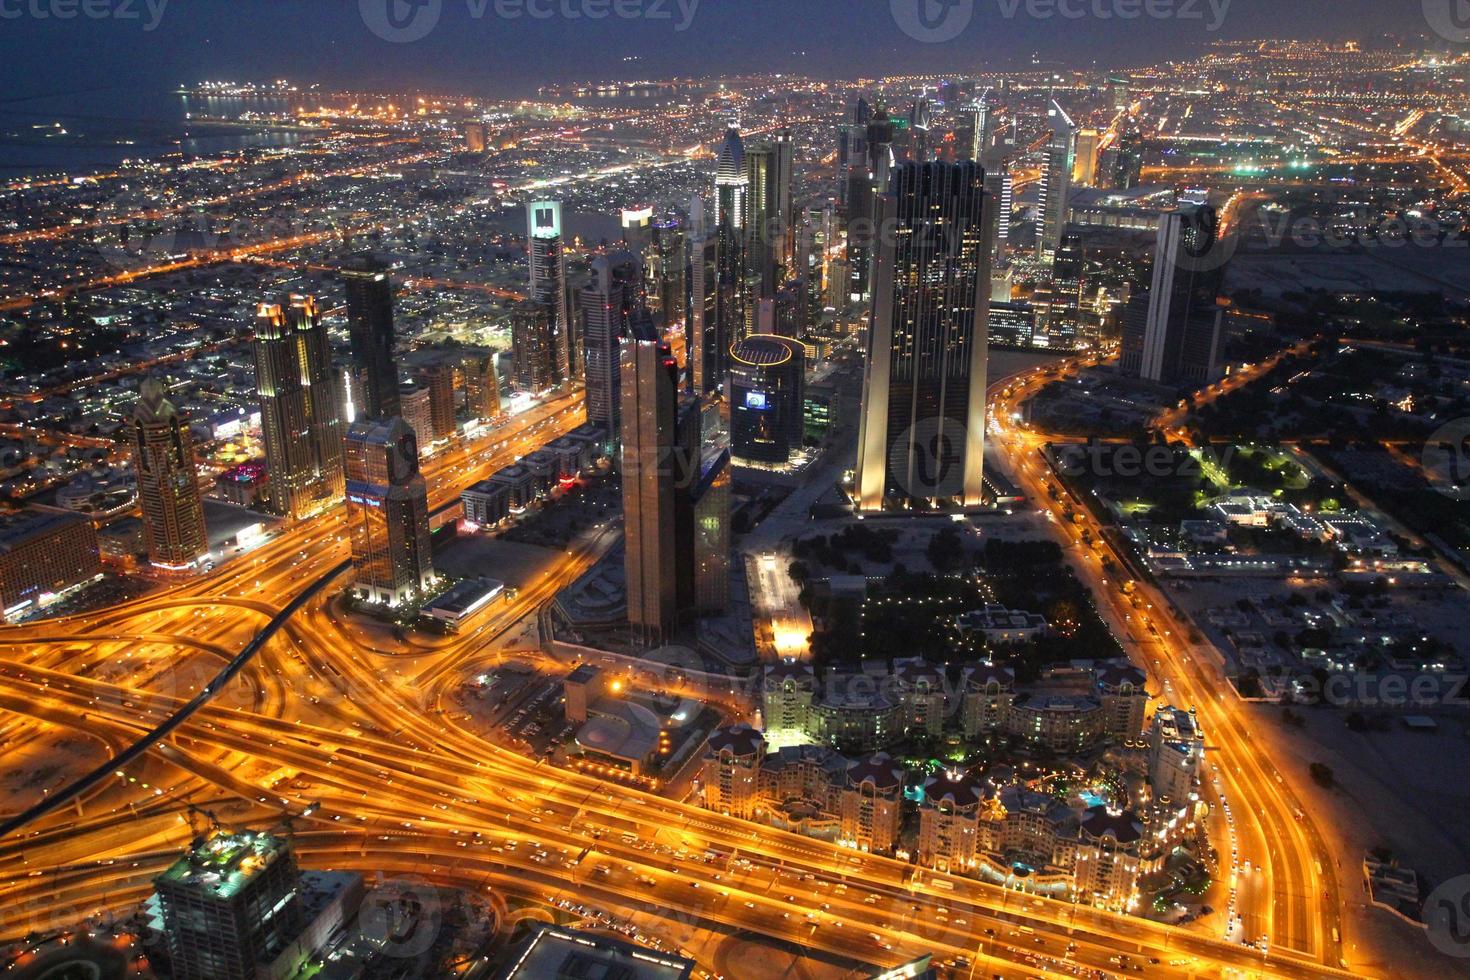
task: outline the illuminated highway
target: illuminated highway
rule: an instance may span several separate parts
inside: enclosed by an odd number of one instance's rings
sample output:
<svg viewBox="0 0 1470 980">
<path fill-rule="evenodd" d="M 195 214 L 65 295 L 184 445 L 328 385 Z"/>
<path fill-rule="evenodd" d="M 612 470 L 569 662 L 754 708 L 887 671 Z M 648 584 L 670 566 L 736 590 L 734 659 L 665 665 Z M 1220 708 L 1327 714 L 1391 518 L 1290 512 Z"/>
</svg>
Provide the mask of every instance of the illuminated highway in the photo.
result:
<svg viewBox="0 0 1470 980">
<path fill-rule="evenodd" d="M 1257 842 L 1273 889 L 1265 932 L 1282 939 L 1267 953 L 1219 938 L 919 870 L 909 864 L 758 826 L 537 762 L 499 748 L 442 704 L 467 676 L 506 657 L 498 641 L 591 564 L 608 542 L 604 534 L 560 556 L 546 576 L 481 615 L 467 634 L 396 644 L 387 631 L 338 616 L 329 596 L 313 601 L 264 649 L 239 680 L 136 766 L 0 844 L 0 939 L 139 900 L 192 834 L 182 810 L 187 801 L 208 809 L 233 799 L 251 803 L 263 824 L 320 805 L 293 824 L 304 865 L 415 875 L 448 884 L 554 903 L 567 897 L 615 910 L 644 907 L 687 922 L 717 923 L 875 964 L 893 965 L 926 951 L 958 964 L 957 975 L 1039 975 L 1044 968 L 1089 977 L 1145 971 L 1149 976 L 1347 976 L 1321 964 L 1334 955 L 1321 938 L 1329 918 L 1306 897 L 1336 884 L 1304 864 L 1310 825 L 1294 821 L 1262 784 L 1268 773 L 1250 742 L 1228 724 L 1230 702 L 1210 700 L 1210 681 L 1187 653 L 1158 647 L 1162 668 L 1186 697 L 1202 701 L 1213 751 L 1243 827 L 1261 823 Z M 348 554 L 340 509 L 311 520 L 209 575 L 102 613 L 0 632 L 0 706 L 22 719 L 17 746 L 59 731 L 80 731 L 116 749 L 171 715 L 289 599 Z M 452 450 L 429 465 L 432 505 L 583 421 L 578 398 L 569 394 L 520 416 L 481 442 Z"/>
</svg>

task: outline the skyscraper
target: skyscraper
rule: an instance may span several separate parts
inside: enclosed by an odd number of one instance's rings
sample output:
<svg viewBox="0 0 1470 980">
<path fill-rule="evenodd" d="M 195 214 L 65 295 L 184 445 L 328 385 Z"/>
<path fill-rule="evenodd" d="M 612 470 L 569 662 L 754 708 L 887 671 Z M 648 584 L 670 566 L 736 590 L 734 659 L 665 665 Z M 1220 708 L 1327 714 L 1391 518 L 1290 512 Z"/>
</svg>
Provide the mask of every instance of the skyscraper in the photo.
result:
<svg viewBox="0 0 1470 980">
<path fill-rule="evenodd" d="M 443 443 L 453 437 L 456 427 L 456 392 L 455 375 L 459 366 L 452 359 L 438 356 L 414 371 L 414 378 L 417 383 L 430 391 L 430 431 L 415 431 L 421 442 Z"/>
<path fill-rule="evenodd" d="M 695 602 L 693 490 L 698 478 L 699 416 L 696 402 L 681 404 L 678 382 L 678 365 L 669 346 L 662 341 L 627 339 L 621 347 L 623 440 L 622 462 L 625 544 L 625 570 L 628 620 L 648 646 L 670 641 L 682 616 L 693 611 Z"/>
<path fill-rule="evenodd" d="M 132 416 L 132 450 L 143 523 L 150 563 L 167 571 L 194 568 L 209 549 L 189 427 L 168 398 L 162 381 L 150 377 L 141 384 L 140 397 Z"/>
<path fill-rule="evenodd" d="M 722 304 L 730 301 L 728 297 L 722 298 L 719 262 L 719 238 L 711 235 L 691 241 L 689 270 L 690 298 L 687 334 L 691 392 L 702 397 L 718 390 L 724 383 L 726 356 L 730 341 L 724 330 L 728 325 L 720 315 Z"/>
<path fill-rule="evenodd" d="M 517 387 L 523 392 L 535 395 L 557 385 L 556 343 L 554 334 L 556 313 L 552 303 L 544 298 L 532 298 L 517 304 L 512 313 L 512 340 L 515 363 Z"/>
<path fill-rule="evenodd" d="M 648 286 L 651 310 L 660 315 L 665 328 L 685 325 L 687 314 L 687 287 L 686 276 L 689 263 L 686 251 L 684 230 L 677 219 L 654 221 L 650 227 L 651 243 L 648 250 Z"/>
<path fill-rule="evenodd" d="M 171 974 L 181 980 L 255 980 L 299 935 L 306 919 L 300 896 L 300 875 L 289 842 L 269 834 L 214 831 L 154 880 L 170 955 Z"/>
<path fill-rule="evenodd" d="M 741 139 L 737 121 L 732 120 L 720 153 L 716 176 L 716 249 L 718 289 L 716 302 L 717 332 L 724 337 L 735 337 L 744 334 L 750 300 L 748 293 L 749 280 L 745 247 L 749 189 L 744 145 Z"/>
<path fill-rule="evenodd" d="M 694 522 L 695 606 L 698 613 L 704 615 L 722 613 L 730 602 L 729 573 L 731 555 L 730 499 L 732 486 L 731 460 L 729 450 L 723 449 L 703 460 L 693 494 Z"/>
<path fill-rule="evenodd" d="M 385 268 L 370 258 L 363 258 L 339 272 L 345 287 L 349 321 L 349 337 L 353 364 L 362 379 L 365 402 L 356 406 L 356 419 L 368 419 L 390 417 L 399 414 L 398 397 L 399 380 L 394 354 L 395 339 L 392 283 Z"/>
<path fill-rule="evenodd" d="M 369 602 L 396 606 L 432 587 L 434 580 L 426 484 L 420 472 L 418 443 L 414 432 L 402 418 L 354 423 L 346 438 L 346 460 L 348 520 L 351 533 L 355 592 Z"/>
<path fill-rule="evenodd" d="M 968 108 L 971 131 L 971 142 L 969 148 L 969 158 L 978 162 L 983 162 L 991 147 L 993 138 L 994 113 L 989 102 L 990 89 Z"/>
<path fill-rule="evenodd" d="M 1072 233 L 1064 233 L 1054 259 L 1051 277 L 1038 285 L 1033 302 L 1036 314 L 1036 341 L 1051 348 L 1068 350 L 1076 348 L 1081 332 L 1081 298 L 1085 266 L 1080 237 Z"/>
<path fill-rule="evenodd" d="M 1210 205 L 1196 205 L 1165 214 L 1159 228 L 1147 317 L 1138 373 L 1141 378 L 1163 385 L 1204 385 L 1219 379 L 1223 356 L 1223 310 L 1216 305 L 1226 258 L 1218 238 L 1218 216 Z"/>
<path fill-rule="evenodd" d="M 1054 99 L 1048 111 L 1048 120 L 1052 133 L 1047 146 L 1046 157 L 1038 191 L 1038 231 L 1037 256 L 1044 261 L 1050 261 L 1059 246 L 1062 233 L 1066 226 L 1074 160 L 1075 123 Z"/>
<path fill-rule="evenodd" d="M 343 493 L 342 424 L 332 370 L 329 338 L 313 298 L 293 295 L 287 308 L 277 304 L 262 304 L 257 313 L 254 352 L 271 507 L 274 512 L 299 520 L 339 501 Z"/>
<path fill-rule="evenodd" d="M 747 207 L 744 246 L 748 276 L 757 290 L 746 301 L 771 296 L 780 284 L 791 261 L 791 239 L 794 151 L 790 130 L 783 130 L 774 141 L 756 143 L 745 149 Z"/>
<path fill-rule="evenodd" d="M 1085 128 L 1076 133 L 1075 156 L 1072 174 L 1072 181 L 1076 186 L 1089 187 L 1096 185 L 1098 159 L 1101 140 L 1101 135 L 1096 129 Z"/>
<path fill-rule="evenodd" d="M 572 316 L 571 294 L 566 269 L 566 251 L 562 236 L 562 207 L 560 201 L 542 201 L 528 204 L 528 232 L 531 299 L 544 299 L 550 304 L 554 317 L 553 335 L 558 382 L 568 382 L 577 377 L 581 363 L 581 345 L 576 318 Z"/>
<path fill-rule="evenodd" d="M 880 224 L 886 229 L 874 263 L 874 302 L 869 327 L 856 478 L 858 505 L 863 511 L 953 503 L 969 506 L 981 503 L 982 483 L 989 290 L 989 243 L 986 239 L 984 171 L 977 163 L 904 163 L 894 172 L 889 193 L 880 198 Z"/>
<path fill-rule="evenodd" d="M 471 419 L 491 420 L 501 416 L 503 409 L 497 366 L 497 354 L 487 349 L 475 348 L 464 351 L 459 365 L 464 378 L 465 404 L 467 413 Z"/>
<path fill-rule="evenodd" d="M 630 334 L 635 313 L 645 313 L 647 305 L 641 262 L 631 252 L 622 251 L 597 257 L 591 264 L 591 280 L 581 294 L 580 308 L 583 325 L 587 412 L 589 422 L 602 427 L 614 443 L 618 439 L 621 400 L 619 362 L 621 341 Z"/>
</svg>

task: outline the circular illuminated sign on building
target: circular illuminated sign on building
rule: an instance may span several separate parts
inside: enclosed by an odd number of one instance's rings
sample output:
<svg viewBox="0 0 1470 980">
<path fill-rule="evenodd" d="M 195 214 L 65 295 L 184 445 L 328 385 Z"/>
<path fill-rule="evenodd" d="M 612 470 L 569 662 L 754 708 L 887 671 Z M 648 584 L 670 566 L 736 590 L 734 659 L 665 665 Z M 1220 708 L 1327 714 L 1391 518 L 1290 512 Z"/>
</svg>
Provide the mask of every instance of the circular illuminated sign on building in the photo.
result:
<svg viewBox="0 0 1470 980">
<path fill-rule="evenodd" d="M 802 448 L 804 402 L 805 348 L 796 340 L 782 336 L 756 334 L 734 344 L 730 350 L 730 375 L 732 453 L 737 463 L 750 463 L 766 467 L 785 467 Z"/>
</svg>

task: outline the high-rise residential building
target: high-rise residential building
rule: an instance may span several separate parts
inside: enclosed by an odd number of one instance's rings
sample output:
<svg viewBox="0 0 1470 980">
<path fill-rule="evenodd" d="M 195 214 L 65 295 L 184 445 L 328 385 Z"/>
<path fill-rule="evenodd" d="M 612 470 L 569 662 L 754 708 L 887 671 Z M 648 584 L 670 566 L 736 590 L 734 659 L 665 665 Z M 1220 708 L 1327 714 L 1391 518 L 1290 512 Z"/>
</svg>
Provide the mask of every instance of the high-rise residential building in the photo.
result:
<svg viewBox="0 0 1470 980">
<path fill-rule="evenodd" d="M 429 391 L 430 411 L 430 426 L 427 432 L 415 431 L 421 441 L 439 443 L 451 439 L 456 429 L 456 390 L 455 377 L 457 366 L 452 360 L 442 357 L 438 357 L 414 371 L 415 382 Z"/>
<path fill-rule="evenodd" d="M 497 366 L 497 353 L 487 349 L 477 348 L 464 351 L 460 360 L 460 370 L 464 379 L 465 406 L 468 416 L 473 419 L 486 420 L 496 419 L 502 415 L 503 409 Z"/>
<path fill-rule="evenodd" d="M 973 162 L 953 163 L 903 164 L 894 173 L 889 193 L 881 198 L 879 213 L 885 232 L 874 265 L 874 297 L 868 332 L 856 478 L 858 507 L 865 511 L 950 504 L 979 505 L 982 494 L 988 312 L 990 283 L 983 168 Z"/>
<path fill-rule="evenodd" d="M 1077 133 L 1075 147 L 1075 156 L 1072 174 L 1072 181 L 1075 186 L 1090 187 L 1096 185 L 1098 158 L 1102 135 L 1096 129 L 1084 128 Z"/>
<path fill-rule="evenodd" d="M 555 324 L 556 312 L 552 303 L 544 298 L 532 298 L 517 304 L 512 312 L 512 340 L 517 386 L 522 392 L 535 395 L 555 387 L 559 378 L 556 359 Z"/>
<path fill-rule="evenodd" d="M 98 579 L 102 573 L 98 534 L 92 520 L 84 515 L 53 510 L 28 509 L 0 516 L 0 608 L 6 621 L 32 614 L 67 594 Z"/>
<path fill-rule="evenodd" d="M 632 333 L 635 315 L 647 314 L 645 286 L 641 263 L 631 252 L 622 251 L 598 256 L 591 264 L 591 279 L 581 294 L 580 307 L 585 345 L 584 357 L 586 385 L 585 395 L 589 422 L 602 428 L 614 442 L 618 439 L 621 404 L 620 348 L 623 340 Z"/>
<path fill-rule="evenodd" d="M 313 298 L 293 295 L 287 305 L 263 303 L 257 311 L 254 353 L 271 510 L 297 520 L 339 503 L 343 492 L 342 447 L 343 428 L 331 359 L 330 341 Z"/>
<path fill-rule="evenodd" d="M 1227 257 L 1218 238 L 1218 217 L 1210 205 L 1196 205 L 1165 214 L 1159 227 L 1146 323 L 1136 373 L 1143 379 L 1166 386 L 1205 385 L 1219 379 L 1223 369 L 1223 311 L 1216 303 Z M 1134 366 L 1125 349 L 1124 369 Z"/>
<path fill-rule="evenodd" d="M 732 453 L 738 465 L 780 469 L 788 466 L 802 447 L 804 432 L 805 347 L 794 339 L 771 335 L 753 335 L 733 345 L 730 354 L 730 405 Z"/>
<path fill-rule="evenodd" d="M 933 125 L 933 104 L 925 94 L 916 100 L 910 114 L 911 160 L 922 163 L 933 159 L 934 145 L 931 133 Z"/>
<path fill-rule="evenodd" d="M 301 899 L 300 875 L 289 841 L 269 834 L 216 831 L 197 843 L 187 853 L 154 880 L 169 952 L 171 974 L 181 980 L 256 980 L 299 935 L 307 918 Z"/>
<path fill-rule="evenodd" d="M 1049 105 L 1048 120 L 1052 133 L 1047 145 L 1045 163 L 1039 184 L 1038 201 L 1037 256 L 1044 261 L 1050 261 L 1059 246 L 1061 237 L 1067 223 L 1074 158 L 1076 126 L 1064 109 L 1054 99 Z"/>
<path fill-rule="evenodd" d="M 346 441 L 347 505 L 353 557 L 353 590 L 367 602 L 396 606 L 431 589 L 435 580 L 430 534 L 426 483 L 419 470 L 419 452 L 416 434 L 402 418 L 356 423 L 349 430 Z"/>
<path fill-rule="evenodd" d="M 717 163 L 715 221 L 717 276 L 719 288 L 716 294 L 717 333 L 722 337 L 733 339 L 743 335 L 753 298 L 749 294 L 750 276 L 746 251 L 747 220 L 749 215 L 749 190 L 745 149 L 739 133 L 738 121 L 731 120 Z"/>
<path fill-rule="evenodd" d="M 415 383 L 405 383 L 399 386 L 399 399 L 403 414 L 400 416 L 414 432 L 418 442 L 419 451 L 423 455 L 428 455 L 432 442 L 433 421 L 432 408 L 432 395 L 428 387 Z M 425 435 L 419 437 L 419 432 Z"/>
<path fill-rule="evenodd" d="M 566 268 L 566 250 L 562 230 L 562 204 L 558 201 L 541 201 L 528 204 L 528 243 L 531 298 L 544 300 L 550 304 L 554 317 L 553 335 L 555 347 L 555 362 L 559 383 L 571 381 L 580 374 L 582 348 L 577 317 L 573 316 L 571 294 Z"/>
<path fill-rule="evenodd" d="M 625 570 L 628 620 L 647 645 L 670 642 L 680 621 L 693 610 L 695 584 L 693 490 L 698 480 L 700 430 L 697 402 L 681 403 L 678 381 L 678 364 L 667 342 L 631 338 L 622 343 L 622 476 L 625 542 Z"/>
<path fill-rule="evenodd" d="M 166 570 L 193 569 L 208 552 L 208 542 L 189 426 L 168 398 L 162 381 L 149 377 L 141 385 L 139 401 L 132 415 L 132 453 L 149 559 L 153 565 Z"/>
<path fill-rule="evenodd" d="M 648 269 L 648 290 L 652 312 L 659 316 L 665 328 L 685 326 L 688 313 L 687 273 L 689 264 L 686 248 L 684 230 L 677 218 L 653 222 L 650 228 L 651 242 L 647 253 Z"/>
<path fill-rule="evenodd" d="M 1151 720 L 1148 736 L 1150 746 L 1148 780 L 1155 801 L 1166 800 L 1175 805 L 1186 805 L 1196 793 L 1204 766 L 1204 736 L 1193 712 L 1173 706 L 1166 706 L 1156 711 Z"/>
<path fill-rule="evenodd" d="M 364 403 L 355 405 L 354 419 L 373 419 L 399 415 L 398 395 L 399 379 L 394 353 L 395 340 L 393 287 L 386 268 L 370 258 L 363 258 L 339 272 L 345 288 L 349 322 L 349 337 L 352 360 L 363 386 Z"/>
</svg>

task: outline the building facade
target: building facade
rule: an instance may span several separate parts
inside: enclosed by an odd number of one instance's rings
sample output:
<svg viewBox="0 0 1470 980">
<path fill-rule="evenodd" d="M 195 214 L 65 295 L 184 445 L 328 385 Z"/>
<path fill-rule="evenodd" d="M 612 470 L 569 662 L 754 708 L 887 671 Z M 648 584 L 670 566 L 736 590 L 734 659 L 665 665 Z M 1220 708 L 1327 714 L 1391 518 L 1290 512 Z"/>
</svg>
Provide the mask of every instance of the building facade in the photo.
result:
<svg viewBox="0 0 1470 980">
<path fill-rule="evenodd" d="M 982 500 L 989 281 L 989 245 L 986 239 L 984 172 L 977 164 L 905 163 L 894 172 L 890 193 L 880 199 L 880 226 L 885 229 L 874 266 L 874 297 L 868 337 L 856 476 L 857 507 L 862 511 L 947 505 L 975 506 Z"/>
<path fill-rule="evenodd" d="M 195 568 L 208 552 L 208 541 L 190 431 L 187 423 L 166 396 L 162 381 L 150 377 L 141 385 L 140 398 L 132 416 L 131 439 L 138 494 L 150 562 L 158 568 L 175 571 Z"/>
<path fill-rule="evenodd" d="M 435 580 L 429 525 L 426 482 L 420 472 L 417 437 L 401 417 L 384 421 L 354 423 L 346 439 L 347 502 L 353 554 L 354 592 L 367 602 L 396 607 L 431 590 Z"/>
</svg>

